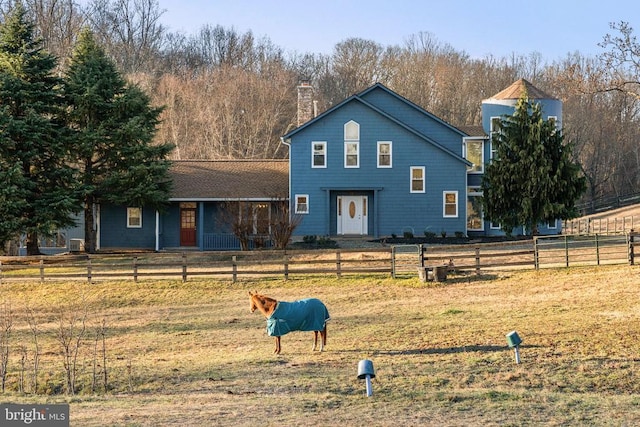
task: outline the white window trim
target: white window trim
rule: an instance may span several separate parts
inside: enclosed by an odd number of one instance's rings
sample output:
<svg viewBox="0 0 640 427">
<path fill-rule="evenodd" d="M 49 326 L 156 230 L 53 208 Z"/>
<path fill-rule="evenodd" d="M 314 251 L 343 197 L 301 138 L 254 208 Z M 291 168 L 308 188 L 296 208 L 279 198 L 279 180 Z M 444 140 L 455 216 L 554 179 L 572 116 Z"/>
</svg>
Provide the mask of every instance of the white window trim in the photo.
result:
<svg viewBox="0 0 640 427">
<path fill-rule="evenodd" d="M 546 120 L 548 121 L 553 120 L 555 125 L 555 130 L 556 132 L 560 129 L 559 128 L 558 116 L 548 116 Z"/>
<path fill-rule="evenodd" d="M 469 186 L 467 192 L 467 198 L 472 197 L 482 197 L 483 193 L 480 186 Z M 480 232 L 485 230 L 484 212 L 483 211 L 480 217 L 480 228 L 467 228 L 468 231 Z M 469 210 L 467 210 L 467 219 L 468 221 L 469 214 Z M 477 191 L 472 191 L 473 189 L 477 189 Z"/>
<path fill-rule="evenodd" d="M 356 122 L 352 120 L 344 124 L 344 135 L 344 168 L 359 168 L 360 162 L 360 125 Z M 356 154 L 355 152 L 356 160 L 356 165 L 348 165 L 347 159 L 348 157 L 348 151 L 347 149 L 348 145 L 355 145 L 356 149 Z M 356 138 L 347 138 L 347 127 L 350 125 L 354 125 L 357 132 Z"/>
<path fill-rule="evenodd" d="M 308 214 L 309 212 L 309 196 L 306 194 L 297 194 L 294 196 L 295 204 L 295 213 L 298 214 Z M 302 197 L 306 198 L 306 210 L 301 210 L 300 207 L 301 204 L 298 203 L 298 199 Z"/>
<path fill-rule="evenodd" d="M 314 168 L 327 168 L 327 142 L 325 141 L 312 141 L 311 144 L 311 167 Z M 323 165 L 315 165 L 314 158 L 315 160 L 315 145 L 319 144 L 323 146 L 323 153 L 324 161 Z"/>
<path fill-rule="evenodd" d="M 392 168 L 393 162 L 393 148 L 392 141 L 378 141 L 377 144 L 377 167 L 380 168 Z M 389 146 L 389 165 L 381 165 L 380 162 L 380 157 L 381 153 L 380 150 L 380 146 L 384 144 L 388 144 Z"/>
<path fill-rule="evenodd" d="M 143 221 L 142 212 L 142 208 L 140 207 L 127 207 L 127 228 L 142 228 L 142 219 Z M 131 224 L 131 220 L 135 217 L 139 217 L 140 220 L 140 224 Z M 137 211 L 139 215 L 133 216 L 132 213 L 135 211 Z"/>
<path fill-rule="evenodd" d="M 494 131 L 493 127 L 493 123 L 495 119 L 501 120 L 503 119 L 499 116 L 491 116 L 490 119 L 490 160 L 493 160 L 495 157 L 496 149 L 494 148 L 494 144 L 493 139 L 494 141 L 493 134 L 498 131 Z"/>
<path fill-rule="evenodd" d="M 344 144 L 344 167 L 347 168 L 359 168 L 360 153 L 359 146 L 359 141 L 345 141 Z M 348 145 L 355 145 L 356 149 L 356 164 L 354 165 L 349 165 L 347 159 L 349 154 L 347 148 Z"/>
<path fill-rule="evenodd" d="M 547 225 L 547 229 L 551 230 L 552 229 L 557 229 L 558 227 L 558 221 L 559 220 L 555 219 L 551 222 L 549 222 L 545 225 Z"/>
<path fill-rule="evenodd" d="M 495 230 L 501 230 L 501 226 L 499 225 L 495 226 L 493 220 L 490 224 L 490 229 Z"/>
<path fill-rule="evenodd" d="M 467 142 L 471 141 L 476 142 L 480 142 L 481 146 L 480 155 L 480 161 L 479 170 L 473 170 L 469 169 L 468 172 L 470 174 L 484 174 L 484 148 L 485 150 L 484 142 L 484 138 L 479 138 L 473 137 L 471 138 L 464 138 L 463 143 L 463 156 L 466 160 L 471 161 L 467 157 Z"/>
<path fill-rule="evenodd" d="M 459 209 L 459 198 L 458 191 L 443 191 L 443 217 L 446 218 L 456 218 L 458 217 Z M 455 214 L 447 214 L 446 211 L 446 207 L 447 205 L 446 200 L 446 196 L 449 194 L 455 194 Z"/>
<path fill-rule="evenodd" d="M 426 171 L 424 166 L 411 166 L 410 169 L 410 193 L 425 193 L 426 191 Z M 414 183 L 413 175 L 413 171 L 415 170 L 421 170 L 422 172 L 422 190 L 414 190 L 413 187 L 413 181 Z"/>
</svg>

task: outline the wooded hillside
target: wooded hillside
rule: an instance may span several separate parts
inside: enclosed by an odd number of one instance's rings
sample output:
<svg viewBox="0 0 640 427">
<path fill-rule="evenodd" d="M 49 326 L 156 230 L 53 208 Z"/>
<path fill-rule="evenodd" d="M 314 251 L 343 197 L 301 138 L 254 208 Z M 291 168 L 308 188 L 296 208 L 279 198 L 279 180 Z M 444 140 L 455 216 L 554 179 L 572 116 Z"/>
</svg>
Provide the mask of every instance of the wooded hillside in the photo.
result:
<svg viewBox="0 0 640 427">
<path fill-rule="evenodd" d="M 250 32 L 243 33 L 211 23 L 190 34 L 175 32 L 159 23 L 163 13 L 156 0 L 92 0 L 81 5 L 73 0 L 24 0 L 47 49 L 59 58 L 60 67 L 65 67 L 78 34 L 83 26 L 90 26 L 100 43 L 125 75 L 149 93 L 155 105 L 165 107 L 157 139 L 175 144 L 174 159 L 286 158 L 287 152 L 279 137 L 296 126 L 296 87 L 303 78 L 313 83 L 319 112 L 376 82 L 380 82 L 455 126 L 479 125 L 481 101 L 497 93 L 521 77 L 564 102 L 564 139 L 574 146 L 574 154 L 588 180 L 587 200 L 636 192 L 640 182 L 640 47 L 628 23 L 612 24 L 610 34 L 603 34 L 602 55 L 588 58 L 577 52 L 568 52 L 564 58 L 543 58 L 538 53 L 524 53 L 502 58 L 490 56 L 478 60 L 439 40 L 435 34 L 421 33 L 409 37 L 404 45 L 384 46 L 370 40 L 351 38 L 336 44 L 331 55 L 308 52 L 286 52 L 266 38 L 257 38 Z M 7 11 L 13 0 L 1 0 L 0 8 Z"/>
</svg>

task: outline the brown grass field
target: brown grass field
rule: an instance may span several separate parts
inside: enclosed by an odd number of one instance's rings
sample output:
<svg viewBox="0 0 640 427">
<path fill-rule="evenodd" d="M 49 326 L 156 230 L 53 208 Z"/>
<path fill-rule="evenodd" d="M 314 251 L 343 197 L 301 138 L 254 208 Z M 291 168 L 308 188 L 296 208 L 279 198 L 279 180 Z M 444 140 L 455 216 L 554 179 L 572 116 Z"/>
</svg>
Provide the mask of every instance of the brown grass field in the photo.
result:
<svg viewBox="0 0 640 427">
<path fill-rule="evenodd" d="M 383 276 L 247 281 L 236 283 L 209 280 L 78 283 L 11 283 L 0 286 L 0 317 L 12 319 L 6 390 L 0 400 L 13 403 L 69 403 L 72 426 L 289 426 L 302 425 L 373 426 L 424 425 L 451 426 L 594 425 L 629 426 L 640 424 L 640 269 L 628 266 L 599 267 L 501 272 L 491 276 L 453 275 L 444 284 L 422 283 L 417 278 L 393 279 Z M 264 316 L 249 313 L 248 290 L 256 290 L 284 301 L 314 296 L 324 300 L 331 314 L 326 352 L 311 352 L 313 333 L 295 332 L 282 337 L 282 355 L 273 355 L 274 338 L 266 336 Z M 88 313 L 77 360 L 77 394 L 65 394 L 60 331 L 77 334 L 80 313 Z M 362 359 L 371 359 L 376 370 L 372 397 L 365 396 L 365 383 L 357 378 L 357 364 Z M 101 340 L 96 340 L 98 325 L 104 322 L 108 392 L 103 391 Z M 514 329 L 523 338 L 518 365 L 504 336 Z M 34 334 L 39 344 L 38 394 L 33 395 Z M 31 332 L 26 310 L 32 309 L 38 333 Z M 95 376 L 99 387 L 91 391 Z"/>
</svg>

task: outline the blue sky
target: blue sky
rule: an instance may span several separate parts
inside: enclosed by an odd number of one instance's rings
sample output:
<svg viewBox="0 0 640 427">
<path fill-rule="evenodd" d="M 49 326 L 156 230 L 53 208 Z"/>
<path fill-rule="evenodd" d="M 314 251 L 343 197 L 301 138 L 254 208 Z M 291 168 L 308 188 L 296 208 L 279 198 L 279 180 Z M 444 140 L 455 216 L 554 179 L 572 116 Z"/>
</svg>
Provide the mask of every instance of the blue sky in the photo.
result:
<svg viewBox="0 0 640 427">
<path fill-rule="evenodd" d="M 609 22 L 627 21 L 635 29 L 634 33 L 640 37 L 640 7 L 637 0 L 514 0 L 507 2 L 464 0 L 352 0 L 295 1 L 291 0 L 159 0 L 160 9 L 166 10 L 161 21 L 172 30 L 191 34 L 206 24 L 219 25 L 242 32 L 251 30 L 256 37 L 266 36 L 276 45 L 288 51 L 320 53 L 330 54 L 337 43 L 351 37 L 357 37 L 375 41 L 383 45 L 402 45 L 408 36 L 422 32 L 428 32 L 441 42 L 451 44 L 457 51 L 464 51 L 476 59 L 490 54 L 497 57 L 509 56 L 513 53 L 527 55 L 533 52 L 539 52 L 545 61 L 554 61 L 576 51 L 592 57 L 603 51 L 598 45 L 610 30 Z"/>
</svg>

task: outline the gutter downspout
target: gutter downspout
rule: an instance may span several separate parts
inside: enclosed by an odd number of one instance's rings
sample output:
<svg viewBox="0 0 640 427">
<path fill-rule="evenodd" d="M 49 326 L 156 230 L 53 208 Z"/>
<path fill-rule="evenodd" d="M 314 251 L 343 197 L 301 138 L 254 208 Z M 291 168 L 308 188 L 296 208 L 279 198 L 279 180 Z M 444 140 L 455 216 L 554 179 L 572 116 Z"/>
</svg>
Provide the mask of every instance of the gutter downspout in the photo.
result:
<svg viewBox="0 0 640 427">
<path fill-rule="evenodd" d="M 288 147 L 289 151 L 288 166 L 289 174 L 288 178 L 288 182 L 289 190 L 288 188 L 289 196 L 289 220 L 291 220 L 295 207 L 294 202 L 291 191 L 292 191 L 292 184 L 291 179 L 292 175 L 291 170 L 291 145 L 290 141 L 285 141 L 284 137 L 280 137 L 281 143 Z"/>
</svg>

